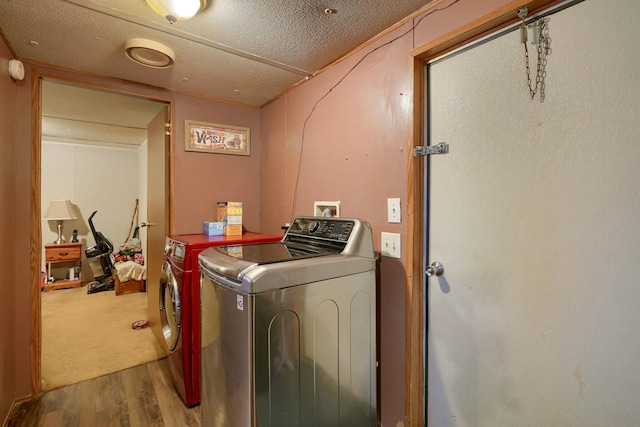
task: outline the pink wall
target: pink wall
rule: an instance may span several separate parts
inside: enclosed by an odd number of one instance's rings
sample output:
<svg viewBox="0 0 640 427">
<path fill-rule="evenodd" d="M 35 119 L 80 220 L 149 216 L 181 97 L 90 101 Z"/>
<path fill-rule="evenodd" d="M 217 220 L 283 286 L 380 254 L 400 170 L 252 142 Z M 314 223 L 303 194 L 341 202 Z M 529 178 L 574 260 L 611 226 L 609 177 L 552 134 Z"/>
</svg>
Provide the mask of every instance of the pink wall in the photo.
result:
<svg viewBox="0 0 640 427">
<path fill-rule="evenodd" d="M 15 186 L 15 172 L 14 168 L 15 154 L 14 146 L 15 134 L 16 107 L 14 103 L 17 94 L 16 83 L 8 76 L 8 62 L 13 56 L 2 38 L 0 38 L 0 207 L 0 239 L 3 243 L 0 247 L 0 258 L 4 264 L 2 283 L 0 287 L 0 300 L 5 301 L 5 307 L 0 312 L 0 379 L 0 420 L 4 420 L 8 414 L 15 397 L 14 390 L 16 382 L 15 373 L 16 360 L 13 350 L 16 331 L 14 327 L 15 305 L 11 303 L 15 297 L 16 280 L 14 268 L 16 257 L 13 247 L 15 240 Z"/>
<path fill-rule="evenodd" d="M 402 26 L 314 78 L 294 89 L 263 109 L 261 113 L 262 144 L 261 183 L 262 204 L 260 217 L 263 231 L 276 233 L 282 223 L 291 221 L 292 216 L 311 214 L 314 200 L 341 200 L 342 216 L 363 218 L 373 226 L 375 247 L 379 250 L 381 232 L 393 232 L 402 234 L 402 241 L 406 242 L 407 154 L 412 128 L 412 113 L 413 81 L 410 51 L 491 11 L 508 2 L 504 0 L 482 1 L 462 0 L 455 4 L 451 1 L 439 2 L 433 13 L 417 24 L 420 17 Z M 405 397 L 405 253 L 401 260 L 383 257 L 380 264 L 380 358 L 381 420 L 383 426 L 395 426 L 404 419 Z M 387 224 L 386 198 L 401 197 L 403 224 Z M 435 12 L 451 4 L 450 8 Z"/>
<path fill-rule="evenodd" d="M 184 95 L 175 95 L 173 123 L 174 133 L 173 143 L 174 165 L 174 191 L 175 234 L 202 233 L 202 221 L 216 221 L 216 201 L 243 201 L 243 226 L 250 231 L 260 231 L 259 211 L 260 207 L 260 110 L 213 102 Z M 251 156 L 246 156 L 188 152 L 184 150 L 184 125 L 186 119 L 191 120 L 250 128 Z"/>
<path fill-rule="evenodd" d="M 262 165 L 262 188 L 263 200 L 261 217 L 263 229 L 270 231 L 283 223 L 291 220 L 297 174 L 300 170 L 294 216 L 313 213 L 313 202 L 320 200 L 341 200 L 342 215 L 367 218 L 373 225 L 386 224 L 386 197 L 403 197 L 406 191 L 406 124 L 397 122 L 409 105 L 411 92 L 404 75 L 391 72 L 383 72 L 374 65 L 381 63 L 407 62 L 406 55 L 410 39 L 406 37 L 398 42 L 369 56 L 355 73 L 349 75 L 327 96 L 320 100 L 346 73 L 362 55 L 357 55 L 313 79 L 264 108 L 261 118 L 263 148 Z M 387 124 L 381 127 L 375 124 Z"/>
</svg>

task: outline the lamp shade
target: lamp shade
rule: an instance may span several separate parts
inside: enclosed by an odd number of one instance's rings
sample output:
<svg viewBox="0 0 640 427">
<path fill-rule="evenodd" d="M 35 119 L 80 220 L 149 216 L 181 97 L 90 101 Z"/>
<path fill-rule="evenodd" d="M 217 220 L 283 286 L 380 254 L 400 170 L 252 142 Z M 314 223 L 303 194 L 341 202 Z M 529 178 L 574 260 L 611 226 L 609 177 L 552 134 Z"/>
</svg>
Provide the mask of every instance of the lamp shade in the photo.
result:
<svg viewBox="0 0 640 427">
<path fill-rule="evenodd" d="M 187 20 L 191 18 L 201 10 L 206 7 L 207 1 L 205 0 L 145 0 L 148 4 L 155 12 L 164 17 L 171 23 L 178 21 Z"/>
<path fill-rule="evenodd" d="M 45 219 L 50 220 L 70 220 L 77 219 L 74 209 L 69 200 L 53 200 L 50 204 L 44 217 Z"/>
</svg>

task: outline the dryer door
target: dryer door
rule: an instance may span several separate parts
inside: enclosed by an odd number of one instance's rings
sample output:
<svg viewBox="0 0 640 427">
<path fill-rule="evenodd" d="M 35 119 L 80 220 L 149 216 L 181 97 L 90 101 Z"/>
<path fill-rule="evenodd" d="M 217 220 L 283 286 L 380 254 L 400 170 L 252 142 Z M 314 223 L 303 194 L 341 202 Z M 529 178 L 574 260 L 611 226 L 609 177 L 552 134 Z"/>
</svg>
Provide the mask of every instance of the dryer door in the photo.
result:
<svg viewBox="0 0 640 427">
<path fill-rule="evenodd" d="M 161 325 L 164 338 L 169 351 L 174 351 L 179 341 L 181 326 L 181 303 L 178 279 L 170 263 L 165 261 L 163 265 L 160 283 L 160 288 L 159 301 Z"/>
</svg>

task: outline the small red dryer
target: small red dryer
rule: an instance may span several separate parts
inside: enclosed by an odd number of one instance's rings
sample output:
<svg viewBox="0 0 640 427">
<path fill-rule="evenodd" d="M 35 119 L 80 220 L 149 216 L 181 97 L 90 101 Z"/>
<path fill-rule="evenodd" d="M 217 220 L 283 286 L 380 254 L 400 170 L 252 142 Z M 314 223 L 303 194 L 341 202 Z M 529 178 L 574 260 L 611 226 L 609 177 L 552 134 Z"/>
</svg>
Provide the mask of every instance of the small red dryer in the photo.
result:
<svg viewBox="0 0 640 427">
<path fill-rule="evenodd" d="M 192 407 L 200 403 L 200 294 L 198 254 L 205 249 L 214 246 L 273 242 L 282 240 L 282 236 L 246 232 L 240 236 L 209 236 L 198 234 L 174 235 L 167 237 L 161 276 L 159 305 L 162 333 L 167 351 L 172 379 L 179 393 L 188 407 Z"/>
</svg>

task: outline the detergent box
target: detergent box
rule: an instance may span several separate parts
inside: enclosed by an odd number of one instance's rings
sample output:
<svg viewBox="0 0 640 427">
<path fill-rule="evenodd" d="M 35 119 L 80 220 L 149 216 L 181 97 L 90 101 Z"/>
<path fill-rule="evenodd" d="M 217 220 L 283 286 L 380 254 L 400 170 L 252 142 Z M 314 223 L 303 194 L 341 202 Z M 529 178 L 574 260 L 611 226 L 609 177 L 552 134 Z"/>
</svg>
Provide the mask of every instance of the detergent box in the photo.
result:
<svg viewBox="0 0 640 427">
<path fill-rule="evenodd" d="M 242 202 L 223 201 L 217 203 L 217 221 L 223 223 L 223 235 L 242 235 L 242 211 L 243 209 Z"/>
<path fill-rule="evenodd" d="M 223 234 L 224 224 L 221 222 L 204 222 L 203 225 L 203 234 L 210 236 L 217 235 L 221 235 Z"/>
</svg>

